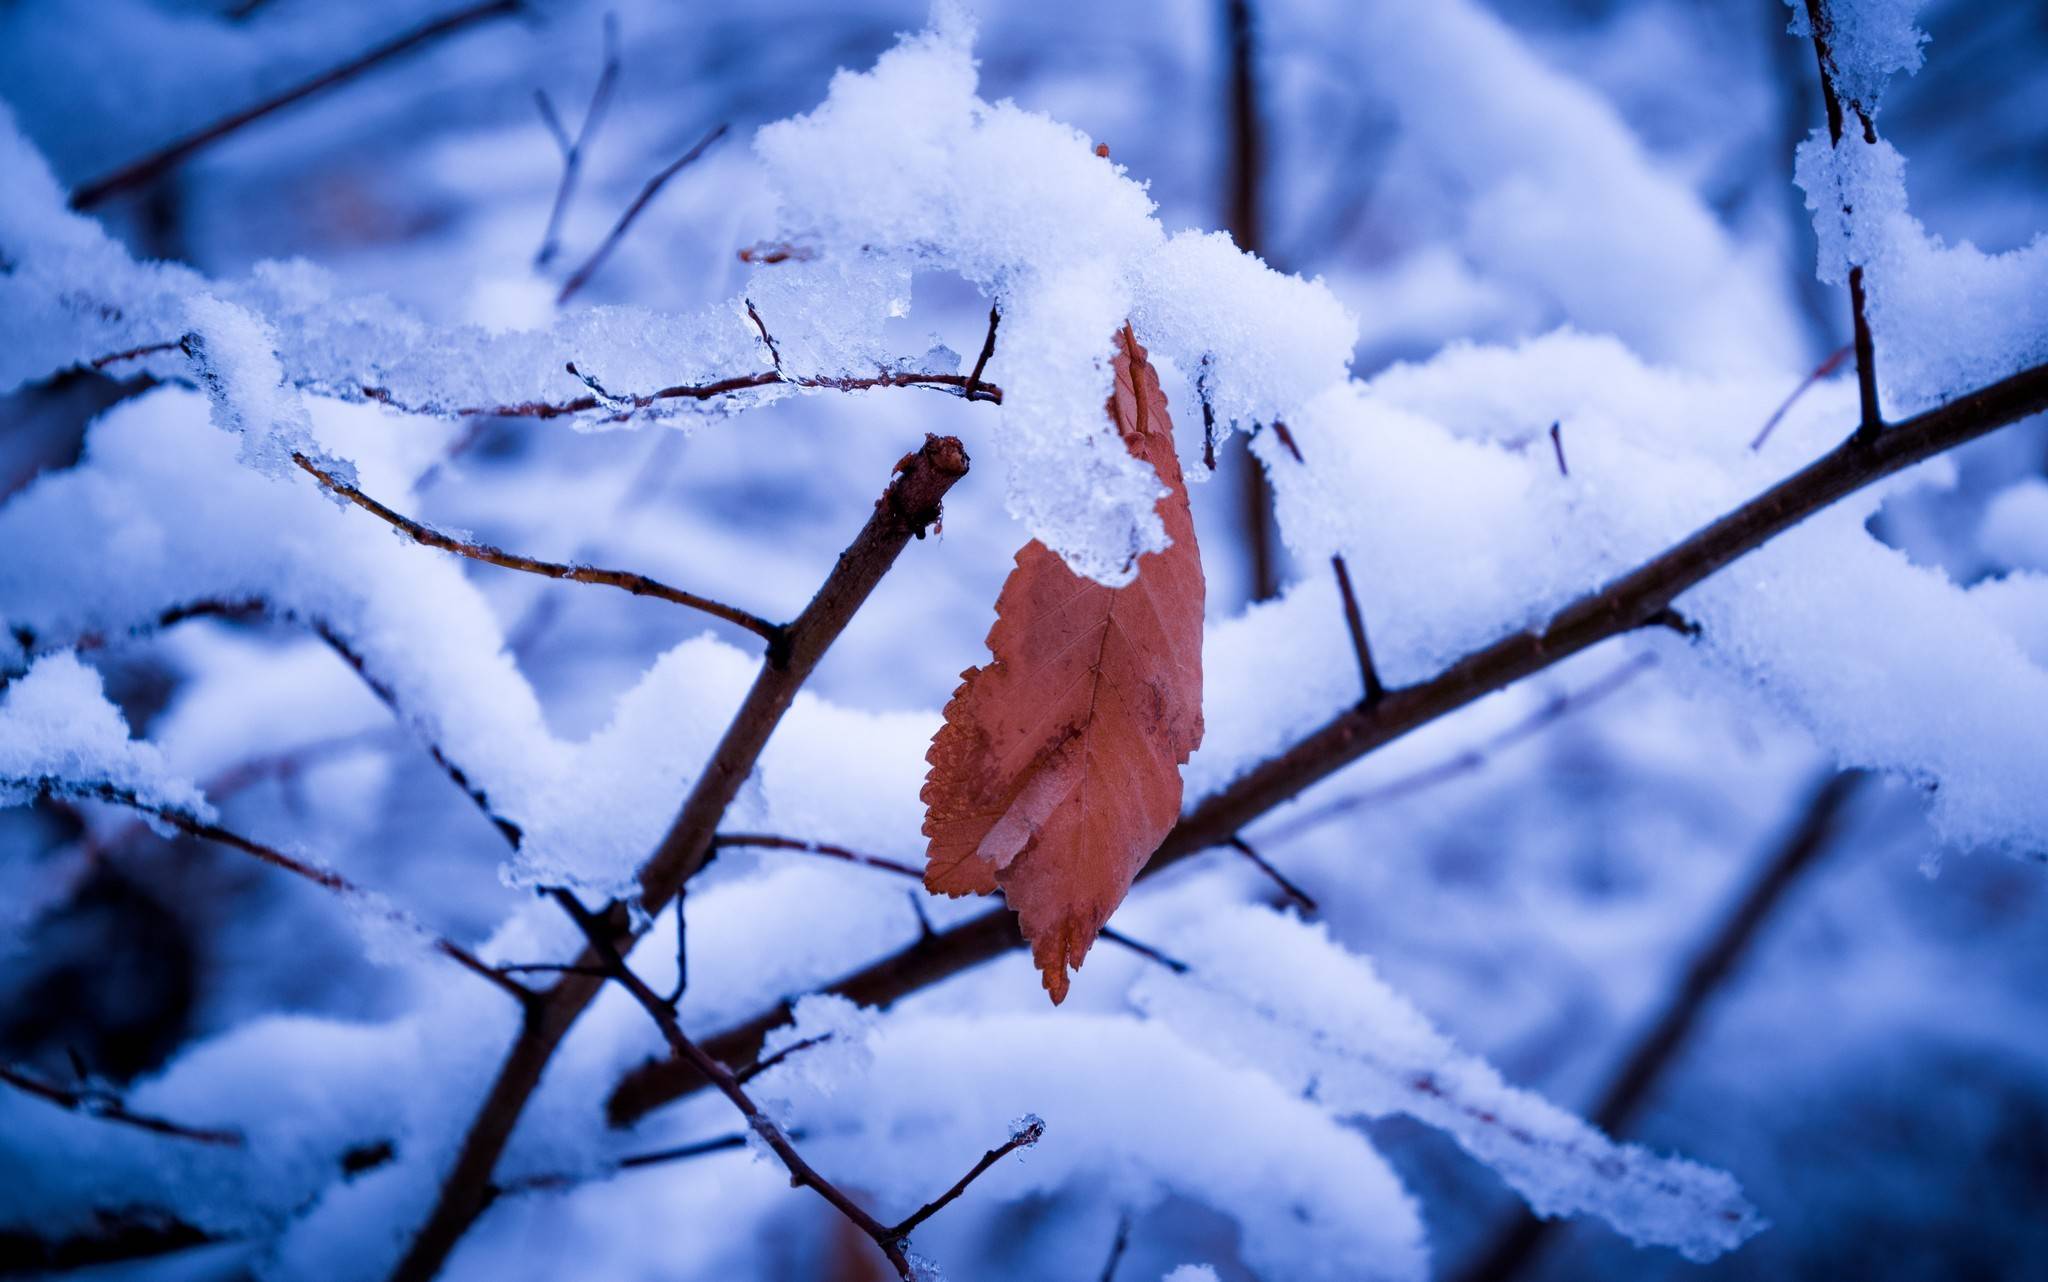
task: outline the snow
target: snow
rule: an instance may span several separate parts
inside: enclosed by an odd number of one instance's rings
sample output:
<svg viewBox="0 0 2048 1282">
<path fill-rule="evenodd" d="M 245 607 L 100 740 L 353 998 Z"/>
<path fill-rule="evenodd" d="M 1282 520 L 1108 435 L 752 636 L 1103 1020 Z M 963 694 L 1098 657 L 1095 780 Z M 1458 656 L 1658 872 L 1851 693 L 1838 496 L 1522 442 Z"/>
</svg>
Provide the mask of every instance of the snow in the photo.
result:
<svg viewBox="0 0 2048 1282">
<path fill-rule="evenodd" d="M 213 815 L 197 788 L 168 770 L 162 750 L 156 744 L 132 739 L 120 712 L 106 699 L 100 675 L 67 651 L 38 658 L 24 674 L 0 690 L 0 806 L 25 804 L 47 785 L 73 796 L 102 786 L 129 794 L 145 804 L 207 820 Z"/>
</svg>

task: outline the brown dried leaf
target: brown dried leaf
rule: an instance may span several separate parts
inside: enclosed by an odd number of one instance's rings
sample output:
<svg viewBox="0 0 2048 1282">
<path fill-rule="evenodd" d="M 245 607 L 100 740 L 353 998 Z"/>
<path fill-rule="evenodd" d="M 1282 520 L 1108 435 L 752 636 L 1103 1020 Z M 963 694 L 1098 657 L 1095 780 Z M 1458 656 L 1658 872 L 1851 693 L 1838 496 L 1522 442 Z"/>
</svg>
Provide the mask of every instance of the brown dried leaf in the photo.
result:
<svg viewBox="0 0 2048 1282">
<path fill-rule="evenodd" d="M 1055 1003 L 1064 999 L 1069 977 L 1181 811 L 1181 769 L 1202 738 L 1201 663 L 1204 579 L 1166 402 L 1144 352 L 1127 325 L 1119 334 L 1115 390 L 1107 410 L 1133 455 L 1153 465 L 1169 492 L 1156 507 L 1172 546 L 1139 559 L 1135 581 L 1115 590 L 1078 575 L 1037 540 L 1021 549 L 996 605 L 997 618 L 987 638 L 992 662 L 965 672 L 927 756 L 925 835 L 929 838 L 926 887 L 947 895 L 1005 893 Z"/>
</svg>

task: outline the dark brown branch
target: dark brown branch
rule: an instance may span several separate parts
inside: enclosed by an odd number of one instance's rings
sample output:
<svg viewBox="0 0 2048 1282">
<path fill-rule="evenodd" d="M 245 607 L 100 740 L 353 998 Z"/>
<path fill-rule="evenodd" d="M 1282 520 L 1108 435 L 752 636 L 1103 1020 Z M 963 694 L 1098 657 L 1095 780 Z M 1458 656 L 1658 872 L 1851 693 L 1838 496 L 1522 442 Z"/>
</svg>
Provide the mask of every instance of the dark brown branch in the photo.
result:
<svg viewBox="0 0 2048 1282">
<path fill-rule="evenodd" d="M 1128 1245 L 1132 1224 L 1132 1216 L 1126 1211 L 1119 1215 L 1117 1227 L 1105 1265 L 1100 1277 L 1100 1282 L 1114 1282 L 1120 1263 Z"/>
<path fill-rule="evenodd" d="M 1884 429 L 1876 381 L 1873 337 L 1867 320 L 1863 266 L 1855 265 L 1848 270 L 1848 283 L 1852 307 L 1852 343 L 1857 363 L 1860 415 L 1857 437 L 1866 442 Z M 1843 103 L 1837 91 L 1835 59 L 1831 45 L 1833 26 L 1828 0 L 1804 0 L 1823 93 L 1831 145 L 1839 148 L 1844 132 Z M 1852 101 L 1848 104 L 1859 118 L 1866 143 L 1877 143 L 1874 122 L 1866 105 Z M 1845 204 L 1842 214 L 1849 217 L 1852 212 Z"/>
<path fill-rule="evenodd" d="M 212 1145 L 238 1147 L 245 1145 L 244 1135 L 235 1130 L 194 1127 L 130 1110 L 117 1094 L 87 1086 L 74 1089 L 58 1086 L 16 1069 L 0 1064 L 0 1080 L 20 1091 L 64 1109 L 161 1136 Z"/>
<path fill-rule="evenodd" d="M 1345 558 L 1340 553 L 1332 555 L 1331 564 L 1340 594 L 1346 624 L 1361 677 L 1363 703 L 1368 705 L 1378 702 L 1386 692 L 1373 659 L 1362 613 L 1353 588 Z"/>
<path fill-rule="evenodd" d="M 668 181 L 699 158 L 728 131 L 728 124 L 721 123 L 701 138 L 684 153 L 649 179 L 641 191 L 622 214 L 605 238 L 591 255 L 564 283 L 556 298 L 557 306 L 564 305 L 588 283 L 645 208 Z"/>
<path fill-rule="evenodd" d="M 1265 171 L 1265 147 L 1259 99 L 1257 34 L 1251 0 L 1224 0 L 1224 23 L 1228 49 L 1227 116 L 1228 124 L 1228 157 L 1225 223 L 1239 248 L 1249 253 L 1265 255 L 1262 189 Z M 1280 563 L 1271 486 L 1262 466 L 1247 458 L 1243 473 L 1241 500 L 1253 601 L 1266 600 L 1278 594 Z M 1211 413 L 1204 396 L 1205 418 Z"/>
<path fill-rule="evenodd" d="M 559 232 L 579 177 L 585 149 L 603 119 L 617 81 L 621 67 L 616 14 L 607 13 L 603 20 L 604 58 L 601 71 L 576 136 L 570 138 L 545 90 L 535 90 L 535 102 L 544 122 L 557 144 L 562 156 L 563 168 L 541 243 L 534 260 L 535 268 L 545 267 L 559 250 Z"/>
<path fill-rule="evenodd" d="M 896 1239 L 905 1240 L 917 1228 L 959 1197 L 971 1183 L 1004 1157 L 1020 1148 L 1032 1147 L 1043 1137 L 1045 1126 L 1044 1121 L 1034 1115 L 1027 1117 L 1003 1144 L 988 1150 L 965 1175 L 944 1193 L 892 1228 L 891 1233 Z"/>
<path fill-rule="evenodd" d="M 1105 925 L 1098 932 L 1098 938 L 1117 945 L 1176 974 L 1188 974 L 1192 969 L 1189 964 L 1166 953 L 1161 950 Z"/>
<path fill-rule="evenodd" d="M 294 461 L 331 493 L 338 495 L 389 524 L 419 544 L 492 565 L 558 580 L 612 587 L 631 594 L 664 600 L 706 613 L 754 633 L 773 647 L 781 644 L 783 628 L 742 609 L 670 586 L 638 573 L 544 561 L 486 545 L 457 539 L 404 515 L 341 480 L 302 454 L 294 453 Z"/>
<path fill-rule="evenodd" d="M 968 469 L 968 456 L 957 438 L 928 436 L 922 448 L 904 456 L 865 526 L 847 548 L 805 611 L 790 625 L 784 654 L 770 656 L 662 841 L 644 865 L 639 880 L 641 906 L 648 920 L 658 916 L 708 857 L 718 825 L 799 688 L 908 543 L 938 521 L 943 497 Z M 569 973 L 535 1003 L 472 1122 L 431 1209 L 391 1278 L 393 1282 L 429 1282 L 488 1203 L 495 1166 L 556 1048 L 605 982 L 596 975 Z M 577 960 L 580 967 L 602 967 L 606 959 L 593 944 Z M 732 1062 L 747 1062 L 758 1055 L 758 1044 Z"/>
<path fill-rule="evenodd" d="M 340 85 L 375 67 L 424 44 L 489 19 L 511 15 L 521 9 L 520 0 L 489 0 L 442 16 L 304 82 L 210 124 L 75 190 L 69 205 L 76 210 L 87 210 L 113 195 L 141 186 L 177 167 L 195 153 L 255 121 L 327 89 Z"/>
<path fill-rule="evenodd" d="M 103 802 L 153 817 L 186 835 L 224 845 L 344 897 L 370 903 L 367 893 L 339 873 L 313 864 L 178 809 L 148 801 L 129 789 L 101 781 L 76 781 L 47 777 L 31 779 L 9 779 L 7 783 L 44 795 Z M 450 939 L 428 932 L 406 914 L 395 909 L 383 911 L 386 919 L 418 934 L 437 951 L 521 1002 L 526 1004 L 534 994 Z"/>
<path fill-rule="evenodd" d="M 1619 1138 L 1636 1119 L 1646 1098 L 1684 1048 L 1706 1007 L 1743 962 L 1769 918 L 1800 878 L 1835 841 L 1848 805 L 1868 776 L 1859 770 L 1834 774 L 1813 794 L 1790 833 L 1734 907 L 1702 945 L 1661 1011 L 1623 1058 L 1588 1117 L 1595 1126 Z M 1459 1276 L 1462 1282 L 1505 1282 L 1521 1274 L 1536 1258 L 1557 1222 L 1540 1220 L 1523 1209 L 1493 1235 Z"/>
<path fill-rule="evenodd" d="M 1374 750 L 1591 646 L 1658 621 L 1678 596 L 1730 563 L 1842 498 L 1899 471 L 2048 409 L 2048 366 L 2036 366 L 1899 423 L 1868 444 L 1855 436 L 1792 476 L 1611 582 L 1564 607 L 1538 628 L 1514 633 L 1475 652 L 1425 682 L 1391 691 L 1374 707 L 1354 706 L 1204 799 L 1182 817 L 1139 876 L 1148 877 L 1221 843 L 1273 808 Z M 882 1006 L 999 956 L 1023 943 L 1008 912 L 998 909 L 974 917 L 885 957 L 821 990 L 865 1005 Z M 667 1063 L 650 1063 L 628 1072 L 607 1104 L 613 1123 L 626 1124 L 701 1084 Z M 714 1037 L 705 1045 L 722 1059 L 752 1059 L 768 1031 L 786 1020 L 785 1007 L 776 1006 Z"/>
<path fill-rule="evenodd" d="M 1781 420 L 1805 393 L 1820 380 L 1832 375 L 1853 349 L 1852 345 L 1844 345 L 1816 366 L 1772 412 L 1750 444 L 1751 451 L 1760 450 Z"/>
<path fill-rule="evenodd" d="M 1226 844 L 1240 853 L 1280 889 L 1283 895 L 1292 900 L 1306 912 L 1313 915 L 1319 912 L 1319 907 L 1315 900 L 1261 855 L 1259 851 L 1241 837 L 1233 836 Z"/>
<path fill-rule="evenodd" d="M 972 400 L 976 391 L 982 386 L 982 376 L 995 351 L 998 330 L 1001 318 L 1000 305 L 992 303 L 989 313 L 989 321 L 983 345 L 968 377 L 963 394 L 966 399 Z"/>
</svg>

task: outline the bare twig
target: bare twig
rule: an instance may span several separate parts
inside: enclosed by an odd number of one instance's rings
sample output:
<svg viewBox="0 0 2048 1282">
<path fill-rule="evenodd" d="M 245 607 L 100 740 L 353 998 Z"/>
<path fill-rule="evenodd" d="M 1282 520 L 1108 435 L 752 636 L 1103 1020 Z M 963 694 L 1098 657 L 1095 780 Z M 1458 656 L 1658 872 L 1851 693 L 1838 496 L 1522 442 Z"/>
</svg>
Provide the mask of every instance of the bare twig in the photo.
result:
<svg viewBox="0 0 2048 1282">
<path fill-rule="evenodd" d="M 92 359 L 88 364 L 90 369 L 101 370 L 111 364 L 128 361 L 150 355 L 180 350 L 181 345 L 177 342 L 159 342 L 146 344 L 107 354 Z"/>
<path fill-rule="evenodd" d="M 1555 459 L 1560 475 L 1568 478 L 1570 474 L 1562 442 L 1562 433 L 1561 422 L 1554 421 L 1549 430 L 1548 435 L 1553 446 Z"/>
<path fill-rule="evenodd" d="M 1852 308 L 1852 342 L 1857 364 L 1860 416 L 1856 439 L 1866 443 L 1885 428 L 1877 392 L 1873 338 L 1867 319 L 1863 267 L 1858 265 L 1849 268 L 1848 283 Z M 1833 21 L 1828 0 L 1804 0 L 1826 108 L 1831 145 L 1839 147 L 1844 133 L 1843 103 L 1837 92 L 1835 59 L 1831 45 Z M 1873 119 L 1864 105 L 1851 101 L 1849 105 L 1859 118 L 1866 143 L 1876 144 L 1877 138 Z M 1845 205 L 1843 212 L 1846 217 L 1852 213 Z"/>
<path fill-rule="evenodd" d="M 1809 373 L 1771 414 L 1751 442 L 1749 448 L 1753 451 L 1760 450 L 1783 417 L 1809 389 L 1822 379 L 1831 376 L 1853 349 L 1853 345 L 1844 345 L 1826 358 Z"/>
<path fill-rule="evenodd" d="M 1872 443 L 1855 436 L 1792 476 L 1616 579 L 1565 606 L 1538 627 L 1505 636 L 1416 685 L 1393 689 L 1378 705 L 1350 707 L 1282 751 L 1248 770 L 1186 812 L 1139 875 L 1146 878 L 1223 842 L 1272 809 L 1373 750 L 1604 640 L 1659 623 L 1676 597 L 1725 566 L 1845 496 L 1929 458 L 2048 409 L 2048 364 L 2025 370 L 1892 426 Z M 822 989 L 864 1005 L 883 1006 L 1023 945 L 1010 914 L 997 908 L 918 941 Z M 666 1063 L 642 1065 L 623 1077 L 607 1105 L 612 1121 L 625 1124 L 700 1085 L 689 1073 Z M 725 1059 L 751 1059 L 768 1031 L 786 1020 L 786 1006 L 776 1005 L 708 1040 L 707 1048 Z"/>
<path fill-rule="evenodd" d="M 1128 1245 L 1132 1224 L 1132 1216 L 1126 1211 L 1119 1215 L 1116 1230 L 1104 1268 L 1100 1276 L 1100 1282 L 1114 1282 L 1119 1265 Z"/>
<path fill-rule="evenodd" d="M 1362 682 L 1362 702 L 1367 705 L 1376 703 L 1385 696 L 1386 691 L 1373 659 L 1361 610 L 1354 591 L 1345 558 L 1339 553 L 1331 556 L 1331 564 L 1340 594 L 1346 625 L 1352 644 Z"/>
<path fill-rule="evenodd" d="M 914 1230 L 959 1197 L 971 1183 L 1004 1157 L 1020 1148 L 1034 1146 L 1043 1136 L 1046 1124 L 1034 1114 L 1020 1120 L 1010 1137 L 1002 1144 L 987 1151 L 965 1175 L 944 1193 L 893 1227 L 890 1233 L 898 1239 L 907 1239 Z"/>
<path fill-rule="evenodd" d="M 348 899 L 374 906 L 376 902 L 361 888 L 336 871 L 323 868 L 171 806 L 151 802 L 130 789 L 103 781 L 80 781 L 46 777 L 6 780 L 8 785 L 43 795 L 104 802 L 147 815 L 187 835 L 230 847 Z M 521 1002 L 529 1002 L 534 994 L 450 939 L 433 934 L 399 909 L 380 909 L 384 918 L 417 934 L 439 952 Z"/>
<path fill-rule="evenodd" d="M 1262 856 L 1258 850 L 1240 836 L 1233 836 L 1226 844 L 1239 852 L 1277 886 L 1286 897 L 1292 900 L 1306 912 L 1313 915 L 1319 912 L 1319 907 L 1315 900 Z"/>
<path fill-rule="evenodd" d="M 749 298 L 744 300 L 746 312 L 760 336 L 770 355 L 772 366 L 778 374 L 782 371 L 782 360 L 779 348 L 752 300 Z"/>
<path fill-rule="evenodd" d="M 1565 716 L 1610 696 L 1656 663 L 1656 655 L 1643 652 L 1579 690 L 1557 692 L 1527 716 L 1483 742 L 1436 763 L 1319 806 L 1263 832 L 1264 841 L 1288 842 L 1311 830 L 1365 808 L 1382 805 L 1483 768 L 1496 755 L 1538 733 Z"/>
<path fill-rule="evenodd" d="M 605 238 L 591 255 L 564 283 L 556 298 L 557 305 L 563 305 L 586 285 L 656 194 L 678 173 L 701 157 L 707 149 L 728 131 L 728 125 L 722 123 L 716 126 L 680 156 L 653 176 L 621 215 Z"/>
<path fill-rule="evenodd" d="M 1107 926 L 1098 930 L 1098 937 L 1103 940 L 1115 944 L 1176 974 L 1188 974 L 1192 969 L 1189 964 L 1166 953 L 1161 950 Z"/>
<path fill-rule="evenodd" d="M 1834 773 L 1812 794 L 1785 840 L 1740 899 L 1701 946 L 1663 1008 L 1621 1060 L 1588 1118 L 1596 1126 L 1619 1138 L 1635 1121 L 1647 1096 L 1681 1052 L 1710 1001 L 1742 963 L 1771 915 L 1804 873 L 1832 846 L 1849 803 L 1869 777 L 1862 771 Z M 1522 1273 L 1537 1257 L 1557 1221 L 1543 1221 L 1519 1209 L 1458 1275 L 1462 1282 L 1506 1282 Z"/>
<path fill-rule="evenodd" d="M 16 1068 L 0 1065 L 0 1080 L 20 1091 L 64 1109 L 161 1136 L 220 1146 L 239 1147 L 245 1144 L 244 1136 L 236 1130 L 196 1127 L 133 1111 L 114 1092 L 83 1086 L 74 1089 L 58 1086 Z"/>
<path fill-rule="evenodd" d="M 736 1080 L 743 1084 L 784 1062 L 794 1055 L 833 1040 L 834 1034 L 830 1031 L 800 1039 L 759 1060 L 734 1073 Z"/>
<path fill-rule="evenodd" d="M 1224 0 L 1224 25 L 1228 48 L 1227 116 L 1228 124 L 1228 157 L 1225 223 L 1240 249 L 1253 254 L 1266 254 L 1261 194 L 1265 168 L 1265 145 L 1259 100 L 1258 60 L 1256 21 L 1250 0 Z M 1271 486 L 1263 468 L 1253 459 L 1245 460 L 1241 497 L 1253 601 L 1269 599 L 1278 593 L 1280 562 Z M 1204 397 L 1205 416 L 1212 414 Z"/>
<path fill-rule="evenodd" d="M 999 304 L 991 303 L 988 326 L 983 344 L 966 382 L 962 396 L 971 401 L 976 391 L 982 386 L 982 376 L 995 351 L 1001 313 Z"/>
<path fill-rule="evenodd" d="M 113 195 L 141 186 L 177 167 L 195 153 L 255 121 L 359 75 L 410 50 L 480 22 L 520 11 L 520 0 L 488 0 L 442 16 L 338 66 L 249 107 L 229 115 L 75 190 L 70 203 L 73 210 L 89 209 Z"/>
<path fill-rule="evenodd" d="M 720 834 L 713 840 L 713 849 L 742 848 L 774 849 L 814 854 L 921 880 L 924 874 L 920 869 L 899 861 L 855 851 L 839 845 L 767 834 L 740 833 L 736 834 Z"/>
<path fill-rule="evenodd" d="M 956 438 L 928 436 L 924 447 L 905 456 L 866 525 L 854 539 L 805 611 L 790 625 L 785 652 L 768 659 L 659 847 L 643 866 L 639 881 L 640 907 L 649 919 L 660 914 L 709 855 L 716 829 L 799 688 L 908 543 L 938 521 L 942 499 L 968 468 L 967 453 Z M 392 1282 L 428 1282 L 489 1203 L 493 1169 L 555 1050 L 605 982 L 595 975 L 570 973 L 539 998 L 505 1057 L 422 1226 L 392 1274 Z M 602 967 L 607 960 L 593 943 L 577 961 L 579 966 Z M 735 1063 L 756 1058 L 758 1045 Z"/>
<path fill-rule="evenodd" d="M 544 561 L 509 552 L 488 545 L 456 539 L 397 512 L 321 467 L 303 454 L 294 453 L 294 461 L 325 488 L 384 521 L 419 544 L 489 564 L 559 580 L 612 587 L 636 595 L 664 600 L 706 613 L 752 632 L 773 647 L 781 644 L 783 628 L 742 609 L 671 586 L 637 573 Z"/>
<path fill-rule="evenodd" d="M 607 13 L 603 20 L 604 58 L 601 71 L 577 134 L 571 139 L 545 90 L 535 90 L 536 105 L 562 156 L 562 173 L 543 236 L 534 260 L 535 268 L 545 267 L 559 251 L 559 233 L 578 179 L 586 147 L 603 119 L 617 82 L 620 66 L 617 14 Z"/>
</svg>

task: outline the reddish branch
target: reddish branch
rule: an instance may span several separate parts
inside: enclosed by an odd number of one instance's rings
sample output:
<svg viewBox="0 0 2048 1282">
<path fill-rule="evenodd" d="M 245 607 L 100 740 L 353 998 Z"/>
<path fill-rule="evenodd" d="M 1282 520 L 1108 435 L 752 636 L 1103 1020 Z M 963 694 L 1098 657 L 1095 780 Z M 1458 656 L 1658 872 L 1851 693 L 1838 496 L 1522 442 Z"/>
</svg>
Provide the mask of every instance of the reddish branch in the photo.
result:
<svg viewBox="0 0 2048 1282">
<path fill-rule="evenodd" d="M 1538 627 L 1505 636 L 1421 683 L 1390 690 L 1380 702 L 1347 709 L 1278 754 L 1251 768 L 1185 814 L 1140 875 L 1147 878 L 1227 840 L 1275 807 L 1372 751 L 1591 646 L 1646 626 L 1665 626 L 1676 598 L 1728 564 L 1842 498 L 1899 471 L 2048 408 L 2048 364 L 2023 371 L 1888 428 L 1872 442 L 1858 434 L 1781 483 L 1614 580 L 1565 606 Z M 918 941 L 823 989 L 867 1006 L 883 1006 L 1021 946 L 1011 915 L 996 909 Z M 627 1124 L 702 1083 L 674 1062 L 652 1062 L 627 1073 L 607 1105 L 614 1123 Z M 767 1032 L 788 1019 L 780 1004 L 706 1041 L 706 1050 L 732 1063 L 753 1058 Z"/>
<path fill-rule="evenodd" d="M 0 1080 L 18 1090 L 64 1109 L 161 1136 L 212 1145 L 238 1147 L 244 1145 L 245 1139 L 239 1131 L 196 1127 L 133 1111 L 114 1093 L 89 1087 L 64 1088 L 17 1069 L 0 1065 Z"/>
<path fill-rule="evenodd" d="M 483 21 L 516 13 L 522 7 L 519 0 L 490 0 L 442 16 L 315 77 L 210 124 L 73 191 L 71 208 L 85 211 L 113 195 L 144 185 L 185 162 L 190 156 L 255 121 L 327 89 L 338 86 L 383 63 L 420 46 Z"/>
<path fill-rule="evenodd" d="M 1781 420 L 1805 393 L 1820 380 L 1832 375 L 1853 349 L 1852 345 L 1844 345 L 1817 365 L 1772 412 L 1750 444 L 1751 451 L 1760 450 Z"/>
<path fill-rule="evenodd" d="M 534 260 L 535 268 L 545 267 L 559 250 L 559 232 L 579 176 L 585 149 L 603 119 L 617 81 L 621 66 L 618 45 L 618 25 L 616 15 L 607 13 L 603 20 L 604 59 L 602 69 L 576 136 L 572 139 L 563 125 L 551 99 L 544 89 L 534 91 L 537 109 L 561 152 L 563 169 L 541 243 Z"/>
<path fill-rule="evenodd" d="M 710 854 L 717 826 L 802 684 L 911 539 L 922 536 L 939 518 L 942 499 L 968 468 L 967 453 L 956 438 L 929 436 L 921 449 L 905 456 L 872 514 L 803 613 L 790 625 L 783 654 L 770 656 L 661 843 L 643 867 L 639 880 L 640 907 L 647 920 L 658 916 Z M 425 1282 L 438 1273 L 450 1253 L 489 1202 L 493 1171 L 525 1106 L 558 1046 L 606 981 L 598 974 L 568 973 L 537 999 L 471 1124 L 425 1220 L 391 1277 L 393 1282 Z M 592 943 L 575 963 L 585 970 L 602 970 L 606 957 Z M 634 942 L 630 937 L 612 941 L 622 958 Z M 732 1063 L 754 1059 L 758 1046 Z"/>
<path fill-rule="evenodd" d="M 781 644 L 783 628 L 749 612 L 672 586 L 638 573 L 543 561 L 479 543 L 456 539 L 397 512 L 322 468 L 302 454 L 294 453 L 294 461 L 325 488 L 393 526 L 415 542 L 484 563 L 559 580 L 612 587 L 636 595 L 664 600 L 712 615 L 760 636 L 772 647 Z"/>
<path fill-rule="evenodd" d="M 621 215 L 605 238 L 591 255 L 564 283 L 556 298 L 557 305 L 564 305 L 583 287 L 602 265 L 633 223 L 668 181 L 699 158 L 728 131 L 728 125 L 721 122 L 680 156 L 653 176 Z"/>
<path fill-rule="evenodd" d="M 1852 308 L 1853 345 L 1857 366 L 1860 412 L 1858 437 L 1867 443 L 1885 427 L 1877 392 L 1873 337 L 1867 320 L 1863 267 L 1857 264 L 1847 272 Z M 1831 145 L 1839 148 L 1844 132 L 1843 104 L 1836 85 L 1836 67 L 1832 46 L 1833 22 L 1828 0 L 1804 0 L 1823 93 Z M 1864 103 L 1848 103 L 1859 119 L 1866 144 L 1878 142 L 1873 119 Z M 1843 214 L 1848 217 L 1853 213 L 1845 204 Z"/>
<path fill-rule="evenodd" d="M 1650 1092 L 1684 1048 L 1707 1005 L 1748 954 L 1767 921 L 1801 877 L 1833 845 L 1850 802 L 1868 776 L 1859 770 L 1834 774 L 1811 797 L 1791 832 L 1738 902 L 1704 942 L 1666 1004 L 1621 1061 L 1588 1118 L 1594 1125 L 1618 1138 L 1630 1128 Z M 1540 1220 L 1523 1210 L 1494 1235 L 1459 1276 L 1462 1282 L 1505 1282 L 1521 1274 L 1541 1250 L 1557 1222 Z"/>
</svg>

